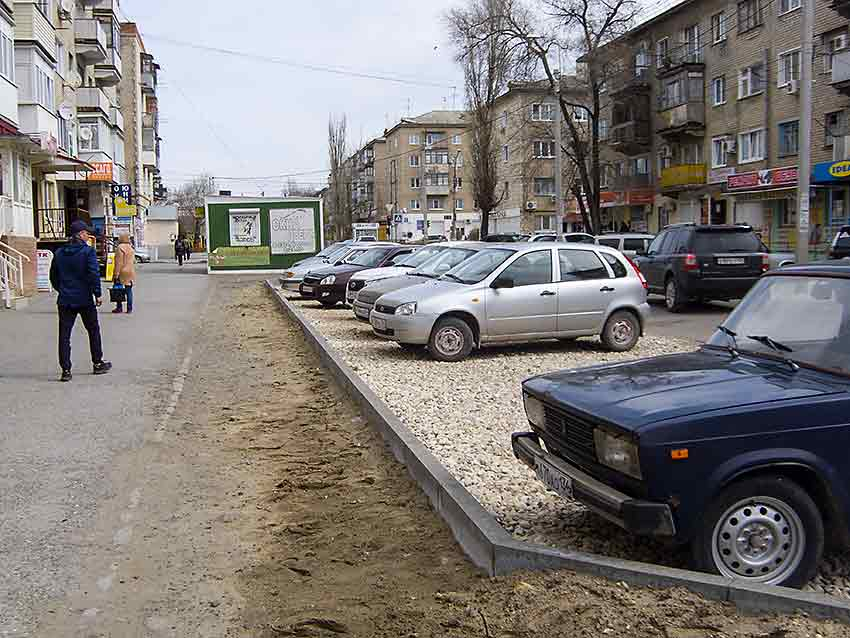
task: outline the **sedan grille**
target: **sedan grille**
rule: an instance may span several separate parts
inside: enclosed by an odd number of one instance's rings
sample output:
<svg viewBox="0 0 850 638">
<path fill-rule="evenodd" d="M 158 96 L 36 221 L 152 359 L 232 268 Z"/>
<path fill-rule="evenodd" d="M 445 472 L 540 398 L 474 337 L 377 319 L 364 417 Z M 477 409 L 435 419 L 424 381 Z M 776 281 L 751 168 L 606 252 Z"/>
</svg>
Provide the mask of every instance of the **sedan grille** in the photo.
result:
<svg viewBox="0 0 850 638">
<path fill-rule="evenodd" d="M 545 430 L 560 441 L 569 451 L 593 461 L 596 460 L 594 433 L 595 425 L 591 420 L 547 403 L 544 407 L 545 419 Z"/>
<path fill-rule="evenodd" d="M 318 284 L 321 280 L 321 278 L 308 275 L 304 277 L 303 282 L 306 284 Z"/>
<path fill-rule="evenodd" d="M 395 308 L 381 304 L 377 304 L 374 309 L 377 312 L 383 314 L 391 314 L 389 315 L 395 314 Z"/>
</svg>

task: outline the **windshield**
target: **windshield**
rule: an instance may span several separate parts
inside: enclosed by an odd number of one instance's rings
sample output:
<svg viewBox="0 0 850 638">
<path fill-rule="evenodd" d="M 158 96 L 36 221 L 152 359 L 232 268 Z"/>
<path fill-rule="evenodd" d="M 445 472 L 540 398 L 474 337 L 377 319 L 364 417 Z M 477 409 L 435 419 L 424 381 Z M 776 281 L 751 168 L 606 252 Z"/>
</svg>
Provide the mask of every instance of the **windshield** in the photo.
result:
<svg viewBox="0 0 850 638">
<path fill-rule="evenodd" d="M 440 251 L 414 270 L 409 273 L 412 275 L 426 277 L 435 278 L 450 270 L 458 264 L 475 254 L 475 250 L 460 248 L 449 248 Z"/>
<path fill-rule="evenodd" d="M 437 254 L 443 251 L 444 247 L 433 246 L 420 249 L 408 255 L 403 259 L 394 264 L 401 267 L 415 268 L 423 264 L 432 258 Z"/>
<path fill-rule="evenodd" d="M 513 255 L 515 251 L 504 249 L 487 249 L 479 252 L 473 257 L 446 273 L 445 277 L 453 281 L 458 281 L 462 283 L 469 284 L 477 283 L 481 281 L 491 274 L 496 268 Z"/>
<path fill-rule="evenodd" d="M 350 263 L 367 250 L 365 249 L 353 249 L 346 255 L 344 259 L 342 259 L 341 263 Z M 337 261 L 342 255 L 334 257 Z"/>
<path fill-rule="evenodd" d="M 721 232 L 713 231 L 711 232 L 696 232 L 693 251 L 698 254 L 740 252 L 757 253 L 762 251 L 761 242 L 752 232 L 729 231 Z"/>
<path fill-rule="evenodd" d="M 374 267 L 379 265 L 393 249 L 391 248 L 373 248 L 365 251 L 353 259 L 346 259 L 347 263 L 354 265 L 368 267 Z"/>
<path fill-rule="evenodd" d="M 738 351 L 785 357 L 801 365 L 809 365 L 834 371 L 843 374 L 850 374 L 850 280 L 822 277 L 777 276 L 761 279 L 722 325 L 734 333 Z M 719 331 L 714 334 L 707 344 L 722 347 L 733 345 L 729 336 Z"/>
<path fill-rule="evenodd" d="M 318 257 L 326 257 L 336 252 L 340 249 L 340 245 L 337 243 L 332 244 L 326 247 L 315 255 Z"/>
<path fill-rule="evenodd" d="M 350 249 L 346 246 L 338 246 L 328 253 L 322 257 L 329 262 L 333 262 L 343 257 Z"/>
</svg>

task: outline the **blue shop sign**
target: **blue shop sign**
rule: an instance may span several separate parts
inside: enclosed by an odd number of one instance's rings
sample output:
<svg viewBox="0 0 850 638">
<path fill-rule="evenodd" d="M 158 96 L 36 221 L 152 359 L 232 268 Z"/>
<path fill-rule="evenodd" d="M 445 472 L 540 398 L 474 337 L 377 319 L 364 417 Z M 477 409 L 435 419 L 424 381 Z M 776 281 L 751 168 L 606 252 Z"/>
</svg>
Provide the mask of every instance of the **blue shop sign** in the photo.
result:
<svg viewBox="0 0 850 638">
<path fill-rule="evenodd" d="M 834 162 L 825 162 L 816 164 L 813 169 L 812 181 L 815 183 L 824 183 L 850 181 L 850 160 L 843 160 Z"/>
</svg>

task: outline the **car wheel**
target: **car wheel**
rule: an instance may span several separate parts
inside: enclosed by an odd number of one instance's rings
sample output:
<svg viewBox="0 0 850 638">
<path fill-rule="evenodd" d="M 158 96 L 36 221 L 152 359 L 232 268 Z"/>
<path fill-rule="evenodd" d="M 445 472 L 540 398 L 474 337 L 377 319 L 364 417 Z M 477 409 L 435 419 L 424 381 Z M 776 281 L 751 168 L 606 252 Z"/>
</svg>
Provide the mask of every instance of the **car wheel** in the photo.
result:
<svg viewBox="0 0 850 638">
<path fill-rule="evenodd" d="M 824 549 L 824 529 L 822 517 L 815 503 L 804 489 L 789 479 L 776 475 L 746 479 L 732 485 L 722 492 L 708 508 L 702 529 L 693 541 L 693 554 L 696 565 L 699 569 L 746 582 L 802 588 L 815 574 Z"/>
<path fill-rule="evenodd" d="M 669 277 L 666 282 L 665 287 L 665 304 L 668 311 L 675 313 L 682 311 L 683 301 L 678 286 L 674 277 Z"/>
<path fill-rule="evenodd" d="M 474 346 L 474 336 L 469 324 L 464 320 L 454 317 L 448 317 L 438 321 L 432 332 L 428 345 L 431 354 L 436 360 L 452 362 L 460 361 L 468 356 Z"/>
<path fill-rule="evenodd" d="M 635 347 L 639 339 L 641 330 L 639 322 L 635 315 L 627 311 L 619 311 L 611 315 L 605 325 L 602 332 L 601 338 L 604 346 L 609 350 L 616 352 L 621 352 L 630 350 Z"/>
<path fill-rule="evenodd" d="M 338 301 L 337 300 L 329 299 L 320 299 L 319 302 L 322 306 L 323 308 L 328 309 L 335 307 L 338 303 Z"/>
</svg>

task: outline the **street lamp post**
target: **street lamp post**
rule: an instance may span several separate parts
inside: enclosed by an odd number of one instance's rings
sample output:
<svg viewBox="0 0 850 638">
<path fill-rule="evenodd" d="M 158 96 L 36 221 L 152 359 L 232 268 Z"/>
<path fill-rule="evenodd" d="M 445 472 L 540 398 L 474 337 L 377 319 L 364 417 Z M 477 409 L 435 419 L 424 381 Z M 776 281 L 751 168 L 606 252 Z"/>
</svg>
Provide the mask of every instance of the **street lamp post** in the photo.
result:
<svg viewBox="0 0 850 638">
<path fill-rule="evenodd" d="M 452 225 L 450 238 L 453 240 L 457 240 L 457 223 L 456 194 L 458 186 L 457 183 L 457 173 L 458 161 L 461 155 L 461 151 L 457 151 L 453 163 L 453 173 L 451 186 L 452 208 Z"/>
</svg>

